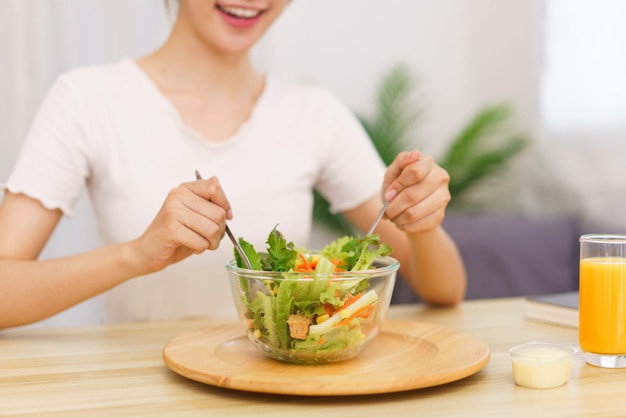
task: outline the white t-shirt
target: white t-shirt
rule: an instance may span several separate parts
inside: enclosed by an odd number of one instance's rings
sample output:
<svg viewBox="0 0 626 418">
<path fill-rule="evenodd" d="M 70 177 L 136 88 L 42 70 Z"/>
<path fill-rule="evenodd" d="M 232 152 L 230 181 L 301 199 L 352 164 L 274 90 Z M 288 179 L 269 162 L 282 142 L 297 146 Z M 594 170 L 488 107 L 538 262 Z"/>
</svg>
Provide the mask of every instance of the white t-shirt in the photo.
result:
<svg viewBox="0 0 626 418">
<path fill-rule="evenodd" d="M 250 117 L 230 139 L 213 143 L 184 123 L 173 106 L 134 61 L 126 58 L 118 63 L 77 69 L 59 77 L 44 100 L 12 173 L 4 187 L 15 193 L 20 192 L 39 200 L 48 208 L 59 208 L 69 216 L 84 187 L 89 191 L 103 245 L 134 239 L 143 233 L 160 208 L 168 192 L 182 182 L 193 181 L 196 168 L 206 178 L 217 175 L 231 204 L 234 219 L 228 223 L 234 234 L 254 244 L 257 250 L 264 250 L 267 237 L 274 226 L 298 246 L 307 246 L 312 224 L 312 188 L 316 188 L 330 201 L 332 211 L 343 211 L 357 206 L 381 191 L 385 167 L 355 116 L 328 91 L 315 87 L 282 82 L 270 77 Z M 235 312 L 224 266 L 233 256 L 233 245 L 225 237 L 218 250 L 192 256 L 157 273 L 133 279 L 108 292 L 106 298 L 108 322 L 172 319 L 208 316 L 234 316 Z"/>
</svg>

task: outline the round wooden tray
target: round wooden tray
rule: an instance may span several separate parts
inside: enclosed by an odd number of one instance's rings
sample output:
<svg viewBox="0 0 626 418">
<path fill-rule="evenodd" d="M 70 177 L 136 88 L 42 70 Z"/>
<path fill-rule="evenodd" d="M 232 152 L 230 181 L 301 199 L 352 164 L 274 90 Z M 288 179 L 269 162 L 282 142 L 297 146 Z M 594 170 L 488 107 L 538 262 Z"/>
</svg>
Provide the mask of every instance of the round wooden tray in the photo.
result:
<svg viewBox="0 0 626 418">
<path fill-rule="evenodd" d="M 386 320 L 380 333 L 356 358 L 337 363 L 320 365 L 300 365 L 281 362 L 270 358 L 255 348 L 243 333 L 240 324 L 222 324 L 181 335 L 168 342 L 163 350 L 163 360 L 171 370 L 190 379 L 219 387 L 252 392 L 312 396 L 335 396 L 389 393 L 430 387 L 455 381 L 471 375 L 482 369 L 488 362 L 490 353 L 487 345 L 471 335 L 444 327 L 427 323 L 408 321 Z"/>
</svg>

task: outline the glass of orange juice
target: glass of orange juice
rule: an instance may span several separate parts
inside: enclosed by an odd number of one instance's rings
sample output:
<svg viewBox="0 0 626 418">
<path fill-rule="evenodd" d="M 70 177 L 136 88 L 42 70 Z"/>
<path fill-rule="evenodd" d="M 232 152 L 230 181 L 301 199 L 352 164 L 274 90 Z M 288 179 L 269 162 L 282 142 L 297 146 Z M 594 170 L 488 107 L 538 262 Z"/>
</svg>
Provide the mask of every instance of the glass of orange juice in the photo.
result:
<svg viewBox="0 0 626 418">
<path fill-rule="evenodd" d="M 613 368 L 619 368 L 626 367 L 626 235 L 611 235 L 596 234 L 580 236 L 579 342 L 581 350 L 584 354 L 587 363 L 600 367 Z"/>
</svg>

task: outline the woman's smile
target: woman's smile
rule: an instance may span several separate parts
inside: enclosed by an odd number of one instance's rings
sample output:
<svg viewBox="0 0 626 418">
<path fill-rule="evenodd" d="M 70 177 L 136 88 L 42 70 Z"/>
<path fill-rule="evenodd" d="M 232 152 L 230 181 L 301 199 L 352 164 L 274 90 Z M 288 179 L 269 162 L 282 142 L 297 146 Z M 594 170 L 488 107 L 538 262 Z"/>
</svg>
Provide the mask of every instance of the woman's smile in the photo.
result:
<svg viewBox="0 0 626 418">
<path fill-rule="evenodd" d="M 245 28 L 253 26 L 264 11 L 257 9 L 247 8 L 236 6 L 227 6 L 217 4 L 216 8 L 221 14 L 226 22 L 239 28 Z"/>
</svg>

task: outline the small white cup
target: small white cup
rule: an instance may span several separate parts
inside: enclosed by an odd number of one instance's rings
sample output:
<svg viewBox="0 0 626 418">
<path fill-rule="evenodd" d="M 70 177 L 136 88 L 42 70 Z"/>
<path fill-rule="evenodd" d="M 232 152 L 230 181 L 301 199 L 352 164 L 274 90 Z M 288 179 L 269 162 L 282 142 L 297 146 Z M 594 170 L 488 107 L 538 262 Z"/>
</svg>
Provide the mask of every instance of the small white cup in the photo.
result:
<svg viewBox="0 0 626 418">
<path fill-rule="evenodd" d="M 578 351 L 576 348 L 564 345 L 539 342 L 532 342 L 512 347 L 509 351 L 511 357 L 514 380 L 517 385 L 529 388 L 538 389 L 545 389 L 557 387 L 564 385 L 569 380 L 572 357 Z"/>
</svg>

